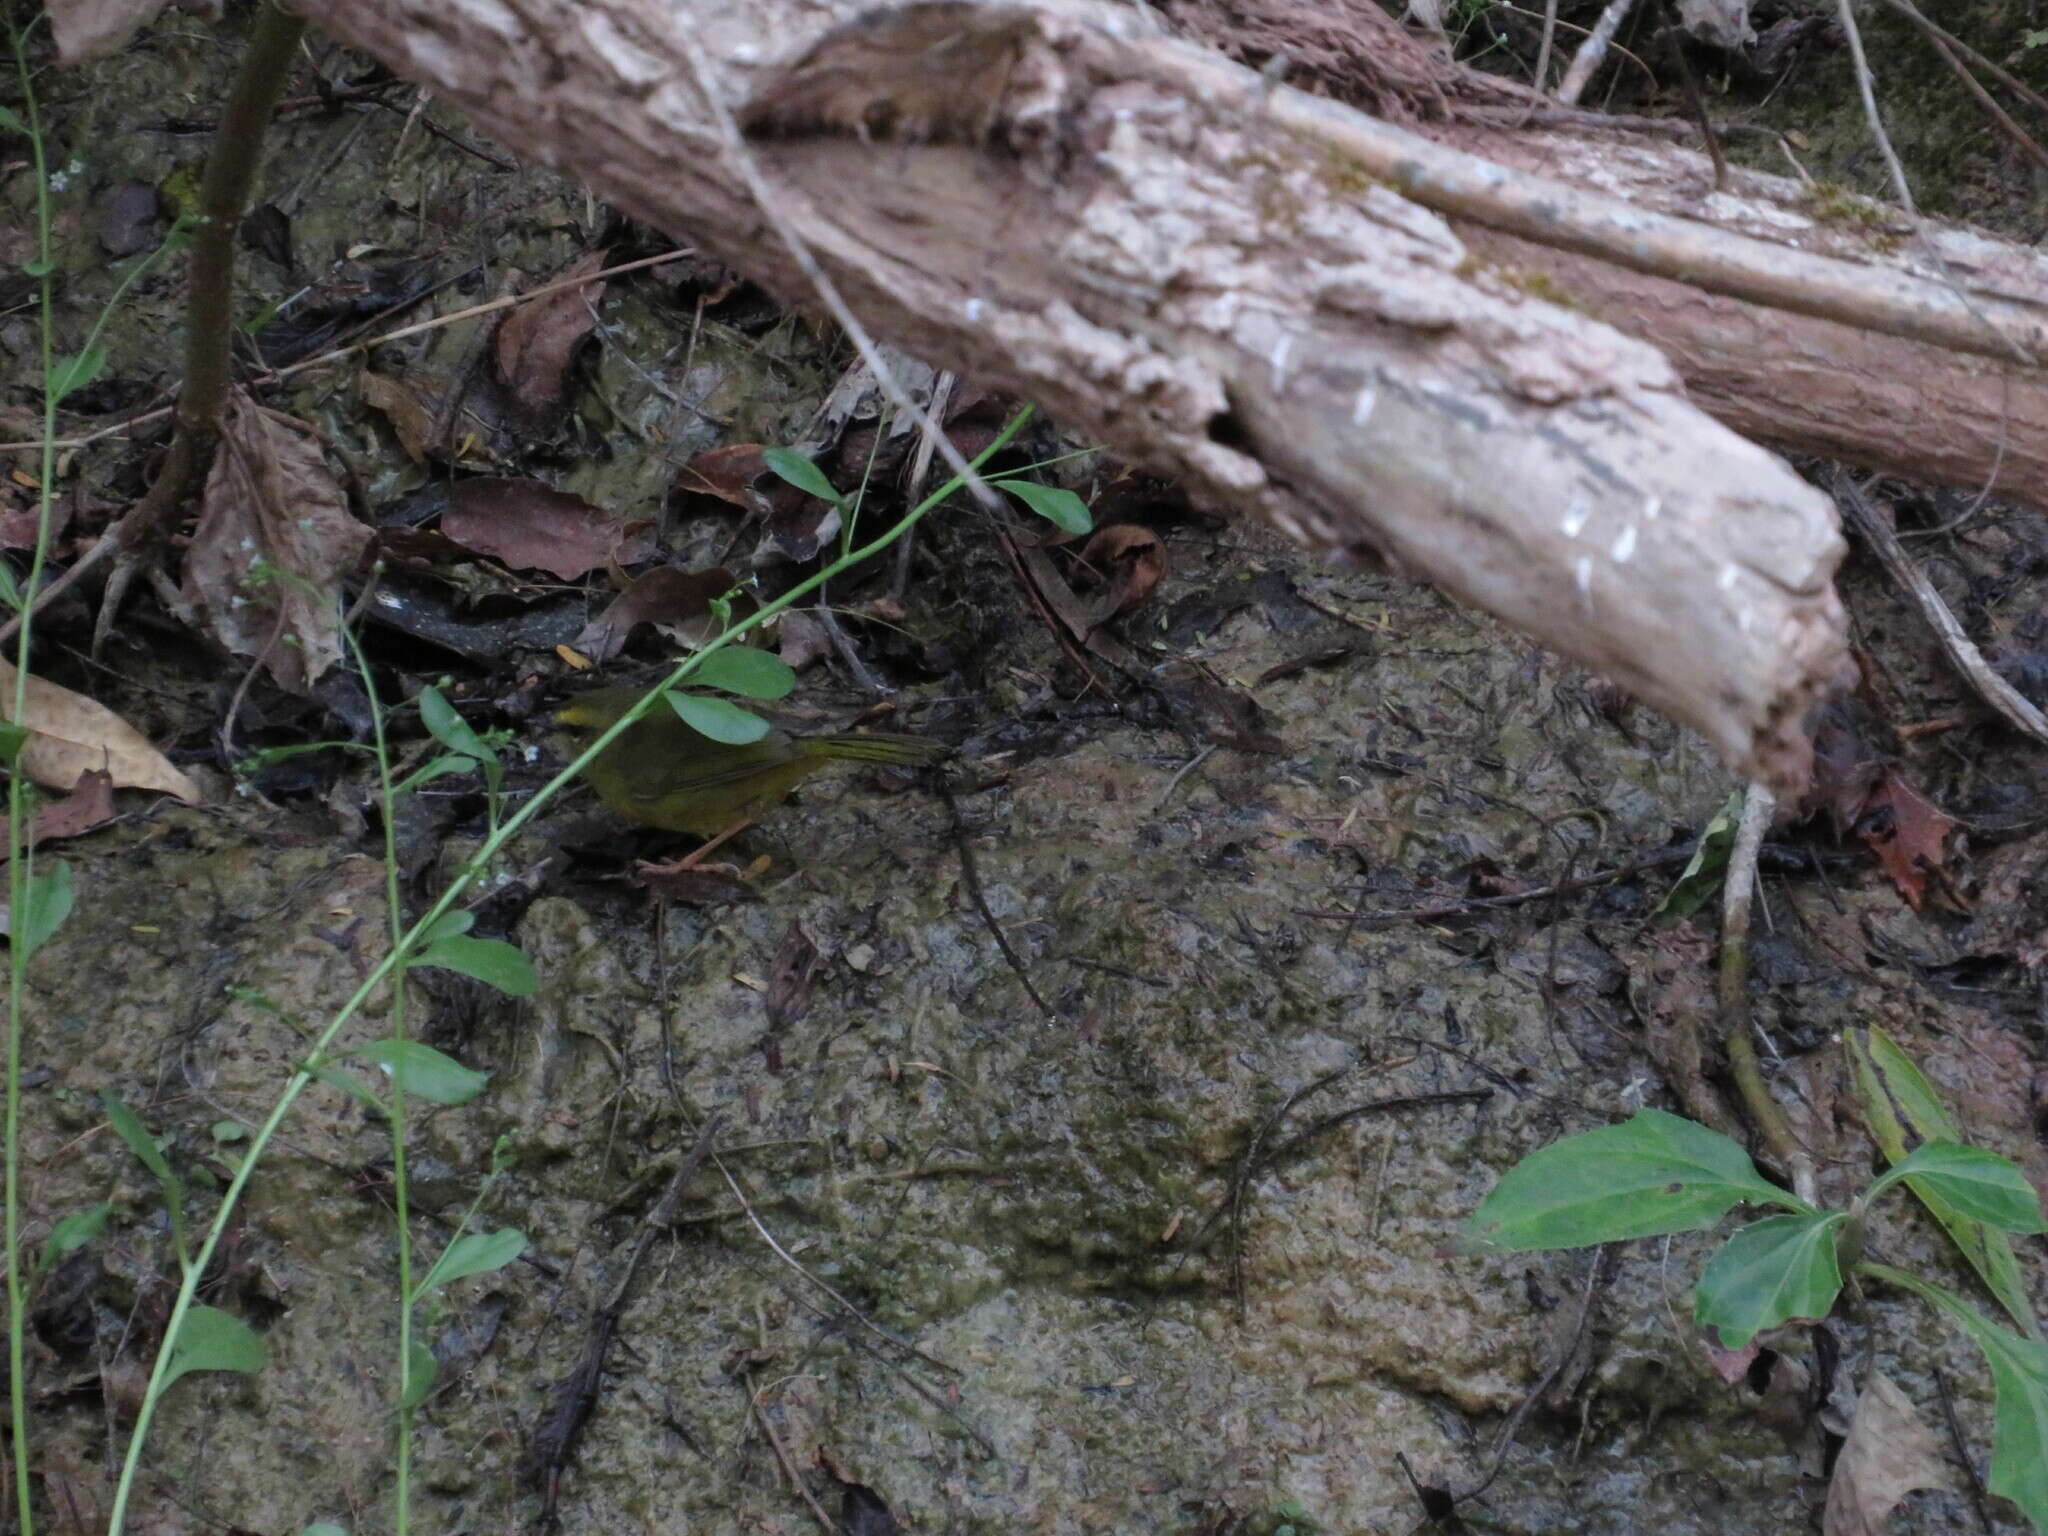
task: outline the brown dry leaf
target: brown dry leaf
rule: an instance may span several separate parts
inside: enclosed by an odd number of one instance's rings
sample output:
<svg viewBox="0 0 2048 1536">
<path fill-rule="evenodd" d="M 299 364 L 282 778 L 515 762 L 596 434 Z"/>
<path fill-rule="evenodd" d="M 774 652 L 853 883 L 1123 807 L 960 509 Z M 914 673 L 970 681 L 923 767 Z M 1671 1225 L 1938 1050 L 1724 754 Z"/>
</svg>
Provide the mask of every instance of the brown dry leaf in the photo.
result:
<svg viewBox="0 0 2048 1536">
<path fill-rule="evenodd" d="M 642 623 L 654 625 L 689 648 L 703 645 L 719 631 L 721 625 L 709 606 L 713 600 L 733 591 L 739 582 L 731 570 L 721 567 L 692 572 L 664 566 L 639 576 L 571 641 L 576 648 L 599 661 L 611 660 L 624 647 L 633 629 Z M 734 596 L 732 612 L 735 619 L 747 617 L 757 605 L 743 593 Z"/>
<path fill-rule="evenodd" d="M 37 539 L 39 523 L 39 498 L 32 495 L 18 495 L 8 488 L 0 487 L 0 549 L 25 550 L 33 548 Z M 70 524 L 73 509 L 72 498 L 55 498 L 52 503 L 49 536 L 52 546 Z"/>
<path fill-rule="evenodd" d="M 810 665 L 830 655 L 833 649 L 831 638 L 823 623 L 812 612 L 792 609 L 784 612 L 776 622 L 779 658 L 794 671 L 800 672 Z"/>
<path fill-rule="evenodd" d="M 425 464 L 430 449 L 437 446 L 434 437 L 434 412 L 405 382 L 385 374 L 366 371 L 362 377 L 362 397 L 365 403 L 386 417 L 404 452 L 415 464 Z"/>
<path fill-rule="evenodd" d="M 1934 804 L 1895 772 L 1887 771 L 1856 822 L 1857 835 L 1870 847 L 1912 909 L 1919 910 L 1929 871 L 1943 865 L 1945 836 L 1953 824 Z"/>
<path fill-rule="evenodd" d="M 1085 545 L 1081 557 L 1083 564 L 1102 574 L 1106 583 L 1092 616 L 1091 627 L 1099 626 L 1145 602 L 1165 574 L 1166 558 L 1165 547 L 1156 533 L 1141 525 L 1125 523 L 1100 528 Z"/>
<path fill-rule="evenodd" d="M 485 477 L 457 482 L 440 525 L 444 534 L 474 553 L 497 558 L 513 569 L 540 569 L 569 581 L 612 563 L 629 566 L 653 558 L 656 551 L 649 522 L 624 522 L 575 494 L 556 490 L 532 478 Z"/>
<path fill-rule="evenodd" d="M 1823 1536 L 1890 1536 L 1890 1512 L 1909 1493 L 1917 1489 L 1946 1487 L 1947 1480 L 1939 1443 L 1905 1394 L 1882 1373 L 1872 1368 L 1857 1404 L 1854 1420 L 1834 1468 L 1823 1515 Z"/>
<path fill-rule="evenodd" d="M 20 722 L 32 732 L 21 754 L 22 770 L 37 784 L 71 792 L 85 774 L 106 771 L 115 787 L 154 790 L 196 804 L 201 797 L 198 787 L 149 743 L 139 731 L 99 703 L 32 674 L 27 680 L 24 712 Z M 0 660 L 0 719 L 12 708 L 15 678 L 14 667 Z"/>
<path fill-rule="evenodd" d="M 820 962 L 820 952 L 813 936 L 803 923 L 793 920 L 786 930 L 770 973 L 764 1006 L 770 1028 L 779 1030 L 801 1019 L 807 1007 L 812 983 Z"/>
<path fill-rule="evenodd" d="M 103 770 L 92 770 L 80 776 L 72 793 L 60 799 L 46 800 L 38 804 L 31 825 L 29 842 L 32 847 L 51 841 L 79 836 L 114 820 L 117 814 L 112 795 L 113 783 L 111 775 Z M 0 848 L 0 863 L 6 862 L 7 852 Z"/>
<path fill-rule="evenodd" d="M 59 59 L 71 66 L 106 57 L 121 48 L 135 32 L 152 21 L 163 8 L 166 0 L 55 0 L 47 12 Z"/>
<path fill-rule="evenodd" d="M 495 376 L 521 411 L 538 424 L 560 413 L 568 400 L 570 367 L 595 327 L 595 307 L 602 297 L 606 283 L 594 281 L 563 289 L 512 309 L 497 329 L 493 357 Z M 558 275 L 558 280 L 594 274 L 604 267 L 603 252 L 593 252 Z"/>
<path fill-rule="evenodd" d="M 709 449 L 694 455 L 683 465 L 678 485 L 684 490 L 708 495 L 749 510 L 757 510 L 761 504 L 756 489 L 757 483 L 768 473 L 762 455 L 762 444 L 744 443 Z"/>
<path fill-rule="evenodd" d="M 233 392 L 223 415 L 218 450 L 204 490 L 201 513 L 185 563 L 181 593 L 185 617 L 238 656 L 258 657 L 281 687 L 303 696 L 340 657 L 341 577 L 357 566 L 372 531 L 352 517 L 340 486 L 325 465 L 320 442 L 300 423 L 261 408 L 240 389 Z"/>
</svg>

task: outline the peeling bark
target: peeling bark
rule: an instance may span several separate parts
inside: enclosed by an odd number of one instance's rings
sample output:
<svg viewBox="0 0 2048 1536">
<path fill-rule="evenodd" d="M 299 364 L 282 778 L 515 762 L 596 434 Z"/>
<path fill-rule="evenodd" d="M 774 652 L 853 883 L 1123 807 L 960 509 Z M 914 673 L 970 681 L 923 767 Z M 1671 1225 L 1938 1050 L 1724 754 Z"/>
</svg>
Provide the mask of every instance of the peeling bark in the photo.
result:
<svg viewBox="0 0 2048 1536">
<path fill-rule="evenodd" d="M 1737 769 L 1791 792 L 1808 770 L 1802 715 L 1843 666 L 1842 611 L 1829 583 L 1842 548 L 1831 504 L 1775 458 L 1700 413 L 1662 354 L 1480 262 L 1445 219 L 1390 189 L 1355 150 L 1384 126 L 1156 32 L 1141 13 L 1078 0 L 899 6 L 854 19 L 850 3 L 729 8 L 676 0 L 329 0 L 322 22 L 459 102 L 507 141 L 574 168 L 627 211 L 704 245 L 795 303 L 812 296 L 741 190 L 673 36 L 686 27 L 716 63 L 784 213 L 865 322 L 929 361 L 1022 391 L 1226 509 L 1251 512 L 1337 557 L 1385 556 L 1613 677 L 1704 734 Z"/>
</svg>

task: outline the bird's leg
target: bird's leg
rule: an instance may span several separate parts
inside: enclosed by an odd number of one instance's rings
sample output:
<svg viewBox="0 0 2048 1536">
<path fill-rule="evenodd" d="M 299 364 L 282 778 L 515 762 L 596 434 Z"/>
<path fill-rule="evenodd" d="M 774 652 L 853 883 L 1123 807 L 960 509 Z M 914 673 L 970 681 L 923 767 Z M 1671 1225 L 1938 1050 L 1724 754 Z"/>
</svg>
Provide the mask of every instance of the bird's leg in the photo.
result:
<svg viewBox="0 0 2048 1536">
<path fill-rule="evenodd" d="M 753 823 L 754 817 L 742 817 L 687 855 L 677 860 L 643 863 L 640 868 L 643 874 L 654 876 L 673 874 L 697 868 L 705 857 L 722 844 Z"/>
</svg>

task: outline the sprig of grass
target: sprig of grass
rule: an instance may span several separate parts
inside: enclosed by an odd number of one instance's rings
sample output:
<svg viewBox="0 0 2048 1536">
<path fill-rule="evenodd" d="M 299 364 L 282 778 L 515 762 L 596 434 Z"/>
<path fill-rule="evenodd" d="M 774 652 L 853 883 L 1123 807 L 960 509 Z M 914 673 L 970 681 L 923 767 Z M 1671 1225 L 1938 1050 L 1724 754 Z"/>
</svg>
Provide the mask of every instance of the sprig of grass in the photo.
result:
<svg viewBox="0 0 2048 1536">
<path fill-rule="evenodd" d="M 732 624 L 707 646 L 684 660 L 528 801 L 487 835 L 447 888 L 402 934 L 319 1032 L 264 1119 L 255 1131 L 174 1299 L 160 1349 L 145 1387 L 123 1459 L 108 1524 L 108 1536 L 120 1536 L 154 1414 L 172 1380 L 178 1342 L 189 1319 L 198 1309 L 197 1286 L 265 1152 L 301 1093 L 313 1082 L 332 1079 L 331 1046 L 377 988 L 399 981 L 407 965 L 438 962 L 431 956 L 450 939 L 444 925 L 467 890 L 544 805 L 672 689 L 689 681 L 715 656 L 748 633 L 799 602 L 840 573 L 891 546 L 966 482 L 955 474 L 867 545 L 853 549 L 753 614 Z M 1019 412 L 972 462 L 977 469 L 1010 441 L 1030 417 L 1029 407 Z M 408 1074 L 405 1085 L 418 1088 Z"/>
</svg>

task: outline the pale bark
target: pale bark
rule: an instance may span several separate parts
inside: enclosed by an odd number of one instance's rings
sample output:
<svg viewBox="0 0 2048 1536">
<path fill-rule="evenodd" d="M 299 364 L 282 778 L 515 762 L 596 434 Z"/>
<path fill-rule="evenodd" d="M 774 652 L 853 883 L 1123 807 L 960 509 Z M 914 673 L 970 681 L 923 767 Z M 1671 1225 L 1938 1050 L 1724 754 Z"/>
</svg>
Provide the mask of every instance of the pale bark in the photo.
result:
<svg viewBox="0 0 2048 1536">
<path fill-rule="evenodd" d="M 742 190 L 675 38 L 684 29 L 713 58 L 785 214 L 864 320 L 907 350 L 987 382 L 1011 385 L 1223 506 L 1253 512 L 1331 554 L 1382 554 L 1614 677 L 1702 733 L 1741 771 L 1791 790 L 1807 771 L 1801 716 L 1841 670 L 1843 617 L 1829 582 L 1842 548 L 1831 505 L 1778 460 L 1700 414 L 1661 355 L 1477 262 L 1445 222 L 1365 169 L 1360 144 L 1393 143 L 1373 120 L 1292 93 L 1210 53 L 1154 34 L 1139 13 L 1067 0 L 1025 6 L 917 5 L 876 13 L 835 34 L 797 70 L 778 69 L 858 8 L 848 3 L 741 7 L 687 0 L 330 0 L 317 19 L 467 108 L 507 143 L 576 169 L 627 211 L 704 245 L 794 302 L 812 297 Z"/>
</svg>

